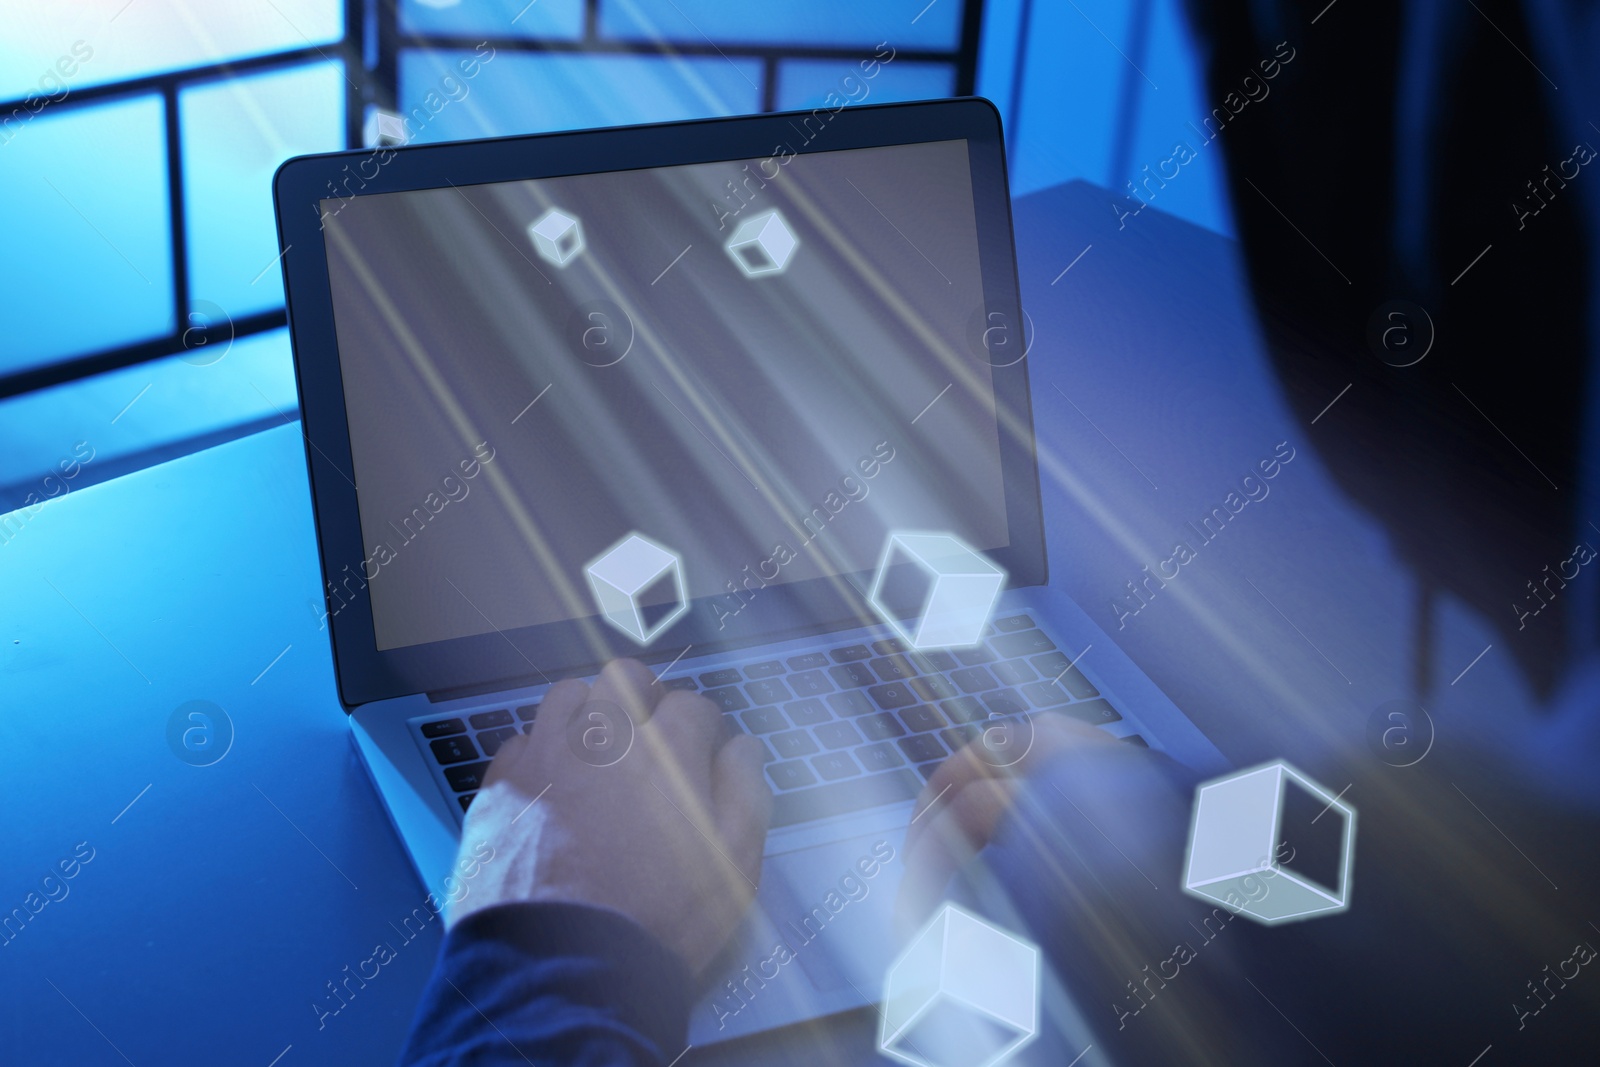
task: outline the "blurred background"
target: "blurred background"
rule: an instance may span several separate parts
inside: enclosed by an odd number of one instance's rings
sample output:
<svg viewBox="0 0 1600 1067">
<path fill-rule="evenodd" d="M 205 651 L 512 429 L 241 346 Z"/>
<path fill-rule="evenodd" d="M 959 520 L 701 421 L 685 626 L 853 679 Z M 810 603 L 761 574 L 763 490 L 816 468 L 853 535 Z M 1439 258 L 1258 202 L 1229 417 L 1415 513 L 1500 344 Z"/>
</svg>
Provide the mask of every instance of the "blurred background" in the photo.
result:
<svg viewBox="0 0 1600 1067">
<path fill-rule="evenodd" d="M 70 4 L 0 0 L 0 199 L 9 209 L 0 237 L 0 289 L 9 294 L 0 344 L 0 514 L 19 506 L 84 441 L 66 492 L 297 417 L 270 188 L 275 167 L 295 154 L 371 146 L 379 110 L 401 118 L 413 143 L 816 107 L 864 57 L 894 57 L 852 95 L 852 105 L 979 93 L 1004 115 L 1014 196 L 1078 177 L 1120 191 L 1145 162 L 1166 157 L 1204 107 L 1201 62 L 1176 0 L 494 0 L 85 0 Z M 1231 237 L 1219 152 L 1201 152 L 1156 206 Z"/>
</svg>

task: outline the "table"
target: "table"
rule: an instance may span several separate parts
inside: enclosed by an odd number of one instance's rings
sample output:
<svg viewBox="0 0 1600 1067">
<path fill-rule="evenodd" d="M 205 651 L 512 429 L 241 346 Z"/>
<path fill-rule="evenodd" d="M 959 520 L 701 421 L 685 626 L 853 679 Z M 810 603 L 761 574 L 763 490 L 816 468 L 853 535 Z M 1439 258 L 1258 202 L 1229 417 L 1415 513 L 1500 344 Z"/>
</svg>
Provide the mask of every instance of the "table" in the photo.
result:
<svg viewBox="0 0 1600 1067">
<path fill-rule="evenodd" d="M 75 848 L 93 855 L 0 949 L 0 1015 L 10 1064 L 392 1063 L 439 944 L 436 926 L 414 941 L 320 1028 L 312 1004 L 420 904 L 423 896 L 349 741 L 319 616 L 318 567 L 297 422 L 72 493 L 12 525 L 0 552 L 0 801 L 10 813 L 0 869 L 0 909 L 17 908 Z M 1369 821 L 1393 802 L 1365 738 L 1369 717 L 1386 699 L 1423 698 L 1440 726 L 1438 763 L 1459 753 L 1458 774 L 1472 775 L 1473 754 L 1541 728 L 1535 701 L 1481 618 L 1446 603 L 1428 636 L 1440 676 L 1418 687 L 1415 578 L 1389 549 L 1380 522 L 1343 499 L 1318 459 L 1343 432 L 1338 401 L 1309 428 L 1292 416 L 1266 361 L 1232 242 L 1151 210 L 1120 225 L 1105 191 L 1074 182 L 1020 199 L 1015 206 L 1024 300 L 1035 330 L 1030 360 L 1045 485 L 1053 587 L 1076 600 L 1241 765 L 1282 755 L 1350 799 Z M 870 1010 L 688 1057 L 684 1063 L 877 1063 Z M 1284 441 L 1295 451 L 1261 500 L 1251 502 L 1124 622 L 1111 602 L 1273 452 Z M 190 766 L 169 743 L 169 719 L 195 699 L 220 705 L 235 728 L 230 750 L 212 766 Z M 1544 892 L 1520 859 L 1460 804 L 1440 817 Z M 1542 854 L 1527 825 L 1501 822 L 1570 898 L 1588 893 L 1567 856 Z M 1517 780 L 1515 758 L 1505 782 L 1457 777 L 1457 791 L 1481 804 Z M 1486 1042 L 1467 1020 L 1458 1042 L 1465 1060 Z M 1523 976 L 1504 975 L 1505 997 Z"/>
</svg>

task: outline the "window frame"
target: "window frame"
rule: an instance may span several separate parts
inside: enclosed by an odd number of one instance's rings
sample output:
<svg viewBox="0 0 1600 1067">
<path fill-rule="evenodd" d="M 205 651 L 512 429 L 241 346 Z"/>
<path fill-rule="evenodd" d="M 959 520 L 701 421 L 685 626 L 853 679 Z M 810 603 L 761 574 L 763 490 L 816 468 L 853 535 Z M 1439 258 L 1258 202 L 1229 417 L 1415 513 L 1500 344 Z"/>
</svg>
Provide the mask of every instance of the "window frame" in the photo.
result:
<svg viewBox="0 0 1600 1067">
<path fill-rule="evenodd" d="M 79 89 L 55 106 L 65 109 L 91 106 L 120 98 L 159 93 L 164 116 L 174 329 L 167 335 L 72 356 L 44 365 L 0 374 L 0 400 L 181 353 L 204 344 L 281 329 L 288 324 L 283 308 L 240 317 L 224 324 L 190 323 L 189 265 L 185 181 L 178 97 L 184 88 L 235 77 L 286 70 L 317 60 L 342 62 L 344 68 L 345 150 L 364 147 L 363 126 L 368 107 L 397 110 L 400 53 L 409 51 L 472 49 L 485 41 L 497 50 L 518 53 L 680 56 L 718 55 L 762 61 L 761 113 L 774 112 L 780 62 L 787 59 L 859 59 L 859 49 L 848 47 L 738 43 L 642 41 L 599 36 L 600 0 L 585 0 L 583 35 L 576 39 L 402 32 L 398 0 L 341 0 L 345 33 L 334 43 L 281 50 L 241 59 L 197 65 Z M 985 0 L 959 0 L 963 5 L 956 49 L 900 49 L 897 58 L 947 64 L 954 69 L 954 97 L 971 96 L 975 89 Z M 0 102 L 0 114 L 25 106 L 20 98 Z"/>
</svg>

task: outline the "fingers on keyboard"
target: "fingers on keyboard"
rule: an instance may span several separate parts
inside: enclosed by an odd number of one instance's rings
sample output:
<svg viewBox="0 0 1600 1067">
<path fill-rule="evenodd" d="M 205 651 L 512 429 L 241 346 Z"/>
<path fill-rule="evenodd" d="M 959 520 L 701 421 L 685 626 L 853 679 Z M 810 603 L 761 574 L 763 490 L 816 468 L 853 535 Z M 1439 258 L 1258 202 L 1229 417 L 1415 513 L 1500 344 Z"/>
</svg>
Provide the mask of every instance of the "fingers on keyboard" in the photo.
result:
<svg viewBox="0 0 1600 1067">
<path fill-rule="evenodd" d="M 1101 727 L 1123 718 L 1064 651 L 1025 614 L 995 619 L 980 643 L 972 649 L 915 651 L 897 637 L 699 672 L 662 681 L 664 689 L 698 690 L 720 709 L 724 736 L 753 735 L 763 754 L 767 777 L 777 797 L 772 826 L 782 826 L 911 798 L 950 754 L 974 742 L 993 724 L 1046 713 L 1061 714 Z M 417 724 L 448 788 L 464 812 L 482 785 L 489 763 L 511 738 L 534 727 L 541 704 L 531 703 L 509 708 L 492 708 Z M 1122 739 L 1143 746 L 1145 739 L 1134 733 Z"/>
</svg>

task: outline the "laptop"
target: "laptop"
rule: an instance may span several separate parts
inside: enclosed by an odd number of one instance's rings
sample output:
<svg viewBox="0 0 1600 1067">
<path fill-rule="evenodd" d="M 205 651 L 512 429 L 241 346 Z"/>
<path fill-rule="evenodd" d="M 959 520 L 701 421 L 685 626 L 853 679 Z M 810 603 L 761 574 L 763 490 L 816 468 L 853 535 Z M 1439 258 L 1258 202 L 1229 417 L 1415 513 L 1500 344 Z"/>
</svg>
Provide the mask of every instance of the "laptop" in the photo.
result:
<svg viewBox="0 0 1600 1067">
<path fill-rule="evenodd" d="M 1050 589 L 1000 118 L 987 100 L 964 99 L 742 117 L 299 157 L 282 165 L 274 184 L 289 316 L 338 691 L 356 746 L 425 887 L 437 892 L 450 874 L 464 815 L 498 747 L 534 723 L 547 686 L 629 655 L 650 665 L 667 686 L 705 694 L 729 729 L 761 740 L 775 806 L 756 906 L 714 969 L 690 1022 L 698 1046 L 873 1004 L 894 951 L 889 920 L 913 798 L 943 758 L 1000 730 L 996 762 L 1021 754 L 1036 715 L 1067 715 L 1215 774 L 1223 757 L 1075 604 Z M 920 536 L 946 537 L 1005 576 L 958 647 L 929 647 L 914 619 L 934 579 L 891 549 Z M 625 758 L 625 745 L 601 731 L 579 758 Z"/>
</svg>

